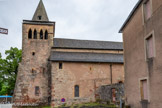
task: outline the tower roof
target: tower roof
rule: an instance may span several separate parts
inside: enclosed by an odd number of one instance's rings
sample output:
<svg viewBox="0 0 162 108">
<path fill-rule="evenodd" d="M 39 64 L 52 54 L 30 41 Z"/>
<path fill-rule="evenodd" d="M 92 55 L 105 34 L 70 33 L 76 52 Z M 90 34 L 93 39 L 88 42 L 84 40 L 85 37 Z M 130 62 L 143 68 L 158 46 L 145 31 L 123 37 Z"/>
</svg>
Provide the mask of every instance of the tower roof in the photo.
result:
<svg viewBox="0 0 162 108">
<path fill-rule="evenodd" d="M 43 3 L 42 0 L 40 0 L 40 1 L 36 10 L 32 19 L 34 21 L 49 21 L 45 8 Z"/>
</svg>

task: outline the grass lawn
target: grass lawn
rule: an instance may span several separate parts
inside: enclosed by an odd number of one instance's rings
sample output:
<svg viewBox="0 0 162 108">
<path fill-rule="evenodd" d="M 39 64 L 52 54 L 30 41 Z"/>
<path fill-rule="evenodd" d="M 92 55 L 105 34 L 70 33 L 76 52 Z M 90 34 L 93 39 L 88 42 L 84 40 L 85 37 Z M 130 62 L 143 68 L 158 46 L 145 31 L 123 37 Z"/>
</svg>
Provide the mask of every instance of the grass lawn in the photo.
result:
<svg viewBox="0 0 162 108">
<path fill-rule="evenodd" d="M 109 105 L 97 103 L 86 103 L 82 104 L 76 104 L 69 106 L 64 105 L 57 107 L 54 108 L 84 108 L 82 107 L 86 108 L 84 107 L 90 108 L 94 108 L 92 107 L 98 108 L 102 107 L 103 108 L 118 108 L 114 105 Z"/>
<path fill-rule="evenodd" d="M 69 106 L 68 106 L 65 104 L 61 105 L 63 106 L 55 107 L 56 108 L 118 108 L 116 106 L 112 104 L 112 105 L 101 104 L 96 102 L 97 103 L 88 103 L 80 104 L 76 104 Z M 50 106 L 46 106 L 44 107 L 22 107 L 25 108 L 52 108 Z"/>
</svg>

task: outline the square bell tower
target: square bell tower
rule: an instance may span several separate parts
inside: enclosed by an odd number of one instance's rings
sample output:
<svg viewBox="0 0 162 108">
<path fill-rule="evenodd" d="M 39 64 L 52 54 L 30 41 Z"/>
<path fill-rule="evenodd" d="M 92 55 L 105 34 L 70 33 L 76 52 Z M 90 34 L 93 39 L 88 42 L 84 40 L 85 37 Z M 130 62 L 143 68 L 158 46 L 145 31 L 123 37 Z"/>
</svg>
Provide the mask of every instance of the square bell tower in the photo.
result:
<svg viewBox="0 0 162 108">
<path fill-rule="evenodd" d="M 40 1 L 32 19 L 33 20 L 23 20 L 22 33 L 22 60 L 19 66 L 16 83 L 14 93 L 14 102 L 17 103 L 35 103 L 40 105 L 41 104 L 50 104 L 50 64 L 48 60 L 50 55 L 51 49 L 53 45 L 53 40 L 55 32 L 55 22 L 49 21 L 43 2 L 40 0 Z"/>
</svg>

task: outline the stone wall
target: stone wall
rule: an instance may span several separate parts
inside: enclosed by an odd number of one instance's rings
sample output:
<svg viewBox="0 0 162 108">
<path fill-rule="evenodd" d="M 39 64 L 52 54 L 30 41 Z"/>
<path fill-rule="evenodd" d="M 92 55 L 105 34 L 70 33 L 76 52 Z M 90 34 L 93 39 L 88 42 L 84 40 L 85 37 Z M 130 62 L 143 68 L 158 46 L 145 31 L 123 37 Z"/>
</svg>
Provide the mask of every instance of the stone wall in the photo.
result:
<svg viewBox="0 0 162 108">
<path fill-rule="evenodd" d="M 63 48 L 61 49 L 53 48 L 52 51 L 66 52 L 85 52 L 98 53 L 105 53 L 118 54 L 123 54 L 123 51 L 121 50 L 102 50 L 96 49 L 98 50 L 92 49 L 68 49 L 64 48 L 63 50 Z"/>
<path fill-rule="evenodd" d="M 48 59 L 50 55 L 51 48 L 53 44 L 54 28 L 54 26 L 52 25 L 41 25 L 27 24 L 23 24 L 23 28 L 22 55 L 22 60 L 19 66 L 17 77 L 14 94 L 14 102 L 17 103 L 21 103 L 19 102 L 26 103 L 37 103 L 41 104 L 48 103 L 50 96 L 50 65 Z M 29 29 L 32 29 L 32 31 L 37 30 L 37 39 L 28 39 L 28 33 Z M 42 29 L 44 34 L 45 30 L 48 30 L 48 38 L 47 40 L 43 39 L 39 39 L 40 35 L 40 31 Z M 38 94 L 34 93 L 36 92 L 36 87 L 38 87 Z M 32 32 L 33 34 L 31 35 L 34 35 L 34 33 Z"/>
<path fill-rule="evenodd" d="M 51 76 L 52 80 L 52 106 L 57 106 L 62 104 L 61 99 L 64 98 L 65 98 L 66 102 L 65 103 L 69 105 L 75 103 L 90 102 L 94 102 L 96 99 L 98 95 L 96 92 L 99 87 L 100 89 L 100 86 L 105 85 L 111 84 L 111 74 L 110 64 L 108 63 L 78 63 L 66 62 L 62 62 L 63 69 L 59 69 L 59 63 L 57 62 L 52 62 Z M 113 73 L 117 73 L 116 74 L 112 79 L 118 79 L 118 77 L 119 77 L 123 78 L 120 80 L 124 81 L 124 79 L 123 74 L 121 75 L 120 73 L 124 73 L 123 66 L 123 64 L 112 64 L 112 67 L 118 68 L 119 69 L 111 69 L 114 70 Z M 74 94 L 75 91 L 74 88 L 75 85 L 79 85 L 79 97 L 75 97 Z M 116 81 L 117 84 L 118 80 L 114 80 L 113 80 L 115 84 L 115 81 Z"/>
<path fill-rule="evenodd" d="M 112 101 L 112 89 L 115 89 L 116 91 L 115 96 L 116 94 L 116 102 L 121 100 L 119 99 L 122 98 L 124 95 L 124 84 L 122 83 L 115 83 L 117 84 L 108 85 L 104 85 L 99 88 L 97 92 L 98 92 L 99 96 L 99 100 L 100 99 L 105 102 L 109 102 Z"/>
</svg>

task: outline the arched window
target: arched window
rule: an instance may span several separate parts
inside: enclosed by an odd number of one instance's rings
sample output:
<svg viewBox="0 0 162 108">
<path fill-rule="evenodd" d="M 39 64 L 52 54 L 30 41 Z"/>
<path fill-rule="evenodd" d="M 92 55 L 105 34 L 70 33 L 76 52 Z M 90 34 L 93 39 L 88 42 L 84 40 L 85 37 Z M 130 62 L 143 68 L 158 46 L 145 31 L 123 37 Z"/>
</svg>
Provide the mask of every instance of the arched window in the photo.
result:
<svg viewBox="0 0 162 108">
<path fill-rule="evenodd" d="M 41 29 L 40 34 L 40 39 L 43 39 L 43 31 Z"/>
<path fill-rule="evenodd" d="M 75 97 L 79 97 L 79 85 L 75 85 L 75 95 L 74 93 Z"/>
<path fill-rule="evenodd" d="M 38 31 L 34 30 L 34 39 L 37 39 L 37 32 Z"/>
<path fill-rule="evenodd" d="M 32 39 L 32 30 L 30 29 L 28 33 L 28 39 Z"/>
<path fill-rule="evenodd" d="M 48 39 L 48 31 L 46 29 L 45 34 L 45 39 Z"/>
</svg>

